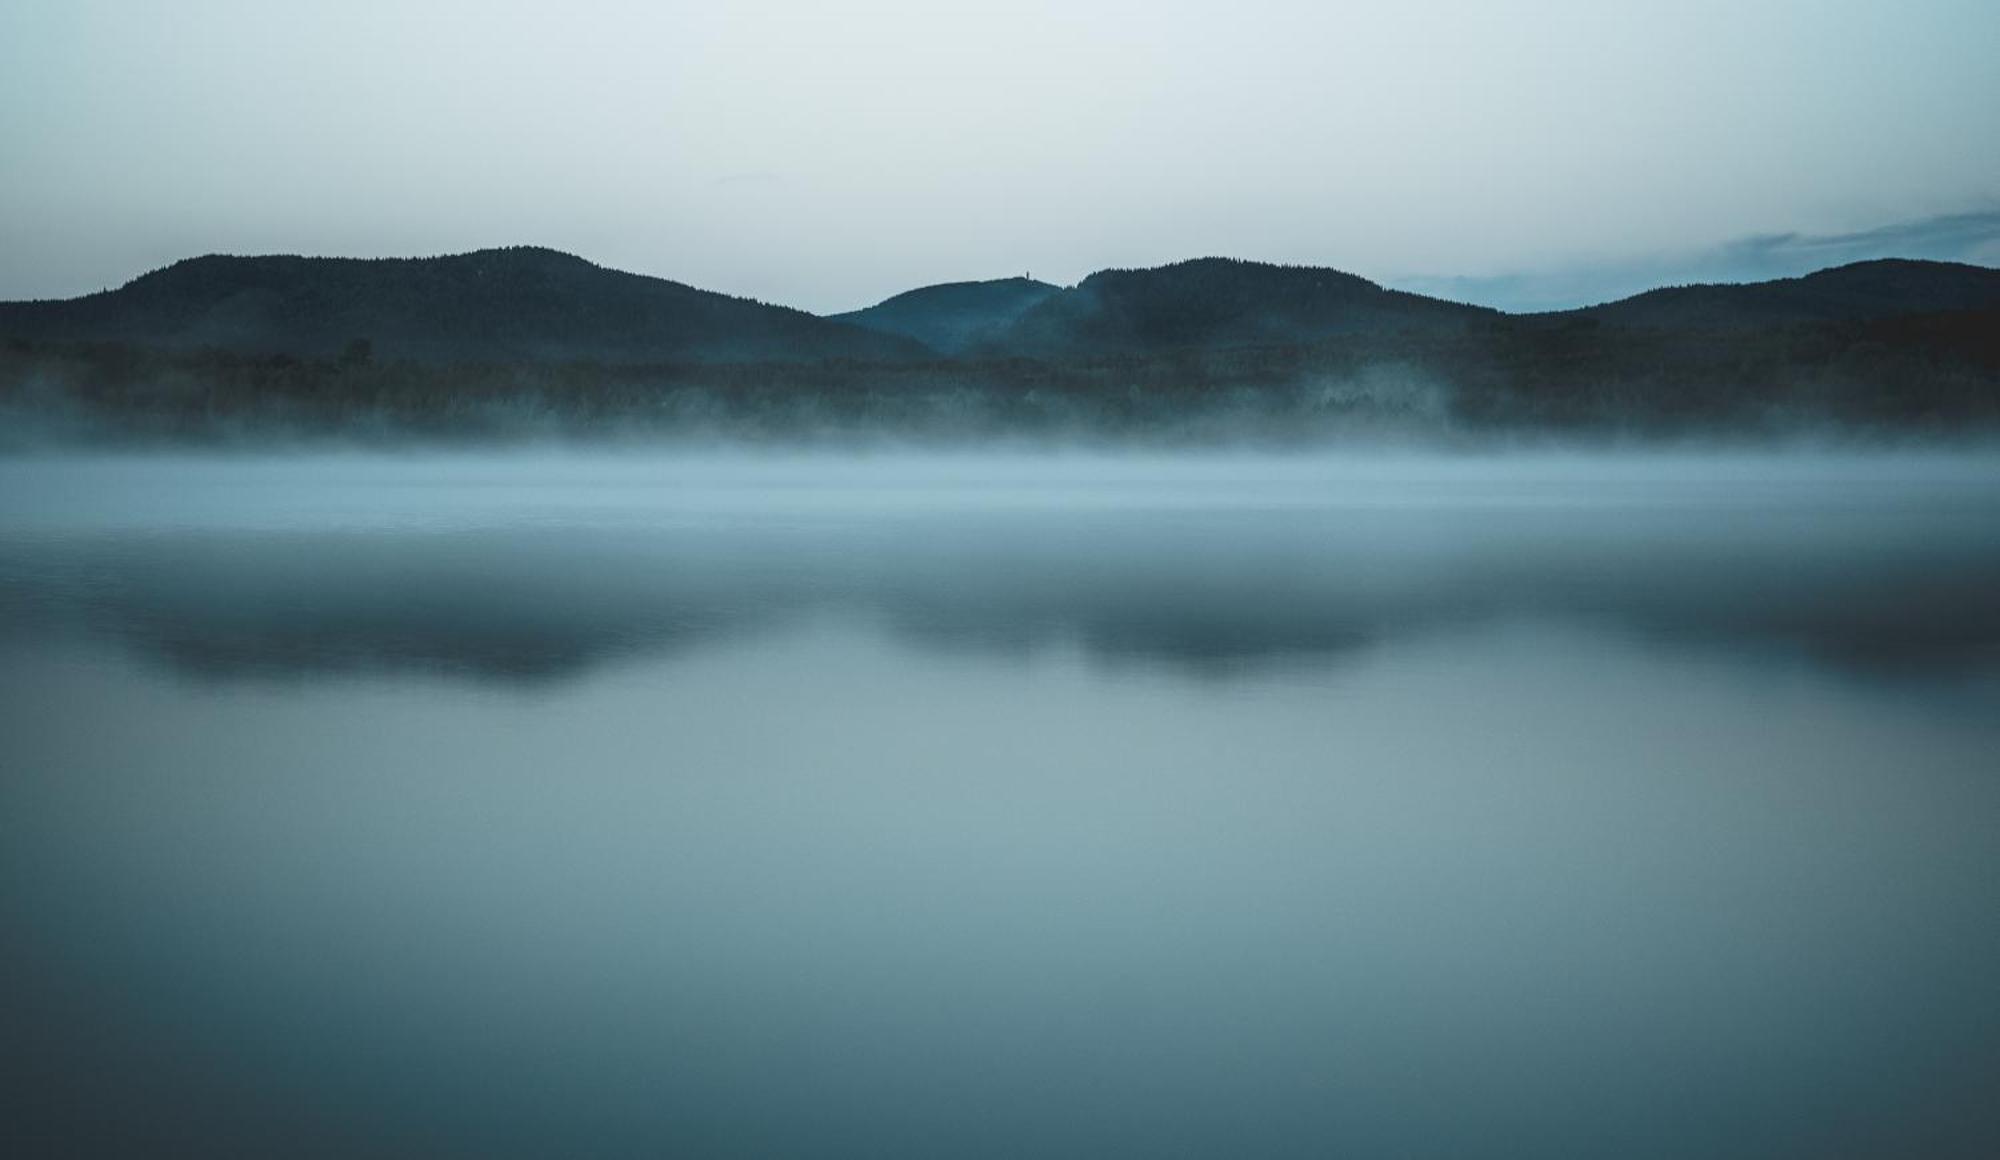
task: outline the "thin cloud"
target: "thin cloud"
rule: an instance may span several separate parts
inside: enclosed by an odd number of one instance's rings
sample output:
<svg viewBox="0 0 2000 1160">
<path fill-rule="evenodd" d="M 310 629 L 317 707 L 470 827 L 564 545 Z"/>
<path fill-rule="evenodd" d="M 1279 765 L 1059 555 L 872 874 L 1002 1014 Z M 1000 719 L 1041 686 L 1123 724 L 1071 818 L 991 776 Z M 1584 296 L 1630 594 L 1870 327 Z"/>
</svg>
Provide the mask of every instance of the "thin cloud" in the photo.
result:
<svg viewBox="0 0 2000 1160">
<path fill-rule="evenodd" d="M 1393 280 L 1397 288 L 1514 311 L 1558 310 L 1613 300 L 1662 285 L 1754 281 L 1797 276 L 1827 267 L 1876 258 L 1893 257 L 1965 262 L 1986 265 L 2000 264 L 2000 208 L 1940 215 L 1841 234 L 1778 233 L 1753 235 L 1696 253 L 1489 276 L 1415 277 Z"/>
<path fill-rule="evenodd" d="M 783 174 L 772 171 L 749 171 L 722 175 L 714 179 L 712 184 L 718 186 L 737 186 L 754 185 L 771 186 L 787 184 L 788 180 Z"/>
<path fill-rule="evenodd" d="M 1937 216 L 1844 234 L 1816 235 L 1789 233 L 1753 236 L 1723 247 L 1722 255 L 1746 266 L 1792 267 L 1802 262 L 1826 264 L 1888 256 L 1930 258 L 1942 260 L 1971 260 L 1971 255 L 1990 251 L 2000 240 L 2000 209 Z"/>
</svg>

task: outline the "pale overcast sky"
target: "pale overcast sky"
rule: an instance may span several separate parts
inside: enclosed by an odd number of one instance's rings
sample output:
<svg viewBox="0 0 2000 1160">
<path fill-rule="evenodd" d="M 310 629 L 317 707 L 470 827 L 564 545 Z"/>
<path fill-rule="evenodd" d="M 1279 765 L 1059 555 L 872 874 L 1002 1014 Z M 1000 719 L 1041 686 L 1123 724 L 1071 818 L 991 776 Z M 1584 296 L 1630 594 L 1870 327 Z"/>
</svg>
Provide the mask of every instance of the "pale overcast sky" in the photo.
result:
<svg viewBox="0 0 2000 1160">
<path fill-rule="evenodd" d="M 1097 268 L 1216 254 L 1332 265 L 1381 280 L 1504 296 L 1520 275 L 1589 280 L 1592 272 L 1718 271 L 1747 255 L 1909 249 L 1934 220 L 1959 224 L 1951 255 L 2000 262 L 2000 4 L 1990 0 L 1396 0 L 1383 2 L 1040 0 L 955 4 L 938 0 L 746 0 L 532 3 L 504 0 L 0 0 L 0 297 L 64 296 L 115 284 L 181 256 L 215 251 L 407 256 L 524 242 L 556 246 L 609 265 L 817 310 L 849 309 L 917 284 L 1022 273 L 1068 283 Z"/>
</svg>

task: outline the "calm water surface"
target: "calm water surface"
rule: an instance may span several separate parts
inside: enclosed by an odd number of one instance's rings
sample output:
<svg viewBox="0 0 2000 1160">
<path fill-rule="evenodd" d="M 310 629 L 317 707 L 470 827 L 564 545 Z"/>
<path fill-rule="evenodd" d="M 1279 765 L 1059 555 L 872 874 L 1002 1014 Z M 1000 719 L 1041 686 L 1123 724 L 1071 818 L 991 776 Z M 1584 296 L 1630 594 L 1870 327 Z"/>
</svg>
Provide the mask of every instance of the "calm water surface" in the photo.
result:
<svg viewBox="0 0 2000 1160">
<path fill-rule="evenodd" d="M 549 456 L 0 461 L 0 1153 L 221 1155 L 994 1157 L 1732 1157 L 2000 1155 L 2000 461 L 1990 457 L 735 458 Z"/>
</svg>

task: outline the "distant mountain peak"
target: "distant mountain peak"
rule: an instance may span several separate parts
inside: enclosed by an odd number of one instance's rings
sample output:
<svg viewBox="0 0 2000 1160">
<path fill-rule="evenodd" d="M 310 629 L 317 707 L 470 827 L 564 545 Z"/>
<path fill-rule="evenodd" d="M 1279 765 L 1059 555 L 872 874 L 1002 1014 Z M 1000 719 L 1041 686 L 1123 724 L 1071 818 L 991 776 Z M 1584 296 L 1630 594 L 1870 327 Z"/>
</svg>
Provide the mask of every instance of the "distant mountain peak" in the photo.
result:
<svg viewBox="0 0 2000 1160">
<path fill-rule="evenodd" d="M 914 339 L 939 352 L 953 355 L 1001 336 L 1022 314 L 1061 291 L 1059 287 L 1022 276 L 1008 278 L 939 284 L 906 291 L 865 309 L 829 316 L 835 319 L 876 331 Z"/>
<path fill-rule="evenodd" d="M 1360 276 L 1335 269 L 1208 256 L 1147 268 L 1101 270 L 1087 277 L 1072 290 L 1051 297 L 1023 315 L 1003 341 L 1018 350 L 1043 354 L 1137 352 L 1182 347 L 1276 345 L 1317 342 L 1338 335 L 1369 331 L 1454 332 L 1498 312 L 1386 289 Z"/>
<path fill-rule="evenodd" d="M 1343 270 L 1208 255 L 1154 267 L 1101 269 L 1067 289 L 1024 276 L 938 284 L 899 293 L 871 307 L 827 318 L 606 267 L 550 247 L 521 244 L 432 257 L 366 258 L 209 254 L 183 259 L 108 290 L 74 299 L 0 304 L 0 339 L 118 342 L 169 349 L 213 348 L 250 353 L 327 357 L 364 338 L 379 358 L 436 361 L 762 362 L 837 359 L 896 361 L 944 355 L 1050 358 L 1260 346 L 1301 346 L 1372 333 L 1418 343 L 1463 334 L 1506 317 L 1498 311 L 1389 289 Z M 1731 330 L 2000 309 L 2000 269 L 1949 262 L 1882 257 L 1768 282 L 1664 287 L 1611 303 L 1544 316 L 1647 329 Z"/>
<path fill-rule="evenodd" d="M 1730 328 L 1792 322 L 1832 321 L 2000 306 L 2000 271 L 1970 264 L 1920 259 L 1878 258 L 1854 262 L 1788 278 L 1748 283 L 1701 283 L 1663 287 L 1599 305 L 1554 313 L 1558 317 L 1585 317 L 1627 326 Z"/>
<path fill-rule="evenodd" d="M 1085 278 L 1079 286 L 1097 282 L 1144 278 L 1202 279 L 1207 278 L 1243 281 L 1288 281 L 1300 284 L 1313 283 L 1335 283 L 1355 288 L 1382 290 L 1378 284 L 1360 276 L 1336 268 L 1210 255 L 1147 267 L 1113 267 L 1098 271 Z"/>
<path fill-rule="evenodd" d="M 147 273 L 114 290 L 70 300 L 0 305 L 0 333 L 42 338 L 111 340 L 171 348 L 214 347 L 252 352 L 320 356 L 340 352 L 356 339 L 367 339 L 379 357 L 447 361 L 753 362 L 829 358 L 900 359 L 925 355 L 918 344 L 812 316 L 805 312 L 710 292 L 663 279 L 612 270 L 550 247 L 514 246 L 422 258 L 328 258 L 293 255 L 202 255 Z"/>
</svg>

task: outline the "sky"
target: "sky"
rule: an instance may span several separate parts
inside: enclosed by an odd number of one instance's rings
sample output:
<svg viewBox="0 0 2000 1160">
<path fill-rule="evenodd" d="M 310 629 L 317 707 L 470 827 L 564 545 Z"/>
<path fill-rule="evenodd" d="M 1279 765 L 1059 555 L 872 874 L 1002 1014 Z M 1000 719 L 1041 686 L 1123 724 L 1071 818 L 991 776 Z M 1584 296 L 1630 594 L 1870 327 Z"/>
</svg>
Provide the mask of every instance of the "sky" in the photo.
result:
<svg viewBox="0 0 2000 1160">
<path fill-rule="evenodd" d="M 1392 284 L 1518 308 L 1576 304 L 1666 281 L 1766 277 L 1883 253 L 2000 263 L 2000 5 L 1990 0 L 1230 0 L 1031 0 L 957 4 L 941 0 L 476 0 L 0 0 L 0 299 L 90 293 L 193 253 L 424 255 L 512 244 L 550 245 L 604 264 L 821 312 L 855 308 L 919 284 L 1023 274 L 1069 284 L 1095 269 L 1216 255 L 1333 266 Z"/>
</svg>

